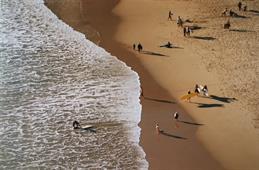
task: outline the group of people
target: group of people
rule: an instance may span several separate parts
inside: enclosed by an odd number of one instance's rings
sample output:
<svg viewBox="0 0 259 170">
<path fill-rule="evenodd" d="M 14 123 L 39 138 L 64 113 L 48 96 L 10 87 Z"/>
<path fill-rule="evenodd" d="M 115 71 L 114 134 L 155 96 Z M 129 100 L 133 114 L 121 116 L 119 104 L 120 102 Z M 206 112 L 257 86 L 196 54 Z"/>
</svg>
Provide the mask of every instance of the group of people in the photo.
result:
<svg viewBox="0 0 259 170">
<path fill-rule="evenodd" d="M 204 96 L 208 96 L 208 89 L 207 85 L 202 86 L 197 84 L 196 83 L 194 92 L 198 94 L 203 93 Z"/>
<path fill-rule="evenodd" d="M 228 8 L 225 8 L 225 9 L 222 13 L 221 15 L 224 16 L 237 17 L 241 16 L 237 14 L 237 13 L 230 9 L 229 11 Z M 237 4 L 239 11 L 247 11 L 247 5 L 243 5 L 242 2 L 240 2 Z M 226 23 L 224 23 L 224 29 L 229 29 L 231 25 L 230 23 L 230 19 L 229 21 L 228 19 Z"/>
<path fill-rule="evenodd" d="M 178 26 L 178 27 L 182 27 L 183 29 L 183 33 L 184 37 L 187 37 L 185 36 L 190 37 L 190 34 L 194 31 L 189 27 L 191 26 L 184 26 L 183 23 L 184 23 L 183 19 L 179 16 L 177 18 L 177 22 L 176 22 Z M 168 12 L 171 13 L 171 12 L 172 11 Z"/>
<path fill-rule="evenodd" d="M 190 102 L 192 97 L 197 95 L 202 94 L 207 97 L 209 96 L 208 92 L 208 88 L 207 85 L 204 85 L 204 86 L 196 84 L 194 89 L 194 93 L 192 93 L 190 89 L 188 92 L 188 95 L 186 99 L 189 103 Z"/>
<path fill-rule="evenodd" d="M 229 11 L 228 8 L 224 8 L 226 9 L 222 12 L 222 16 L 232 16 L 233 17 L 238 16 L 238 14 L 232 10 L 230 9 Z M 239 11 L 243 11 L 241 10 L 246 11 L 247 11 L 247 5 L 243 5 L 242 2 L 240 2 L 237 4 Z"/>
<path fill-rule="evenodd" d="M 137 47 L 135 43 L 133 45 L 133 50 L 136 50 L 136 46 L 139 53 L 140 52 L 143 50 L 143 47 L 141 43 L 138 43 Z"/>
</svg>

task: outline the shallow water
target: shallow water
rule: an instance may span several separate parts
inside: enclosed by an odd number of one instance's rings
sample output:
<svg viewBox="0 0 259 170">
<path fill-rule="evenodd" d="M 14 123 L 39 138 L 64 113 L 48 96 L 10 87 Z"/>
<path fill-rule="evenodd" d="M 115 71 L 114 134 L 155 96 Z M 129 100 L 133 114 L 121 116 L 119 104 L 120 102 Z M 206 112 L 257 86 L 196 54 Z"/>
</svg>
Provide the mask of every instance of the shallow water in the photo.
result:
<svg viewBox="0 0 259 170">
<path fill-rule="evenodd" d="M 148 168 L 144 153 L 139 144 L 140 129 L 137 125 L 140 120 L 139 87 L 138 75 L 132 71 L 123 63 L 89 41 L 81 34 L 74 31 L 55 17 L 43 4 L 41 0 L 5 0 L 0 2 L 1 9 L 0 18 L 0 125 L 0 169 L 14 169 L 53 168 L 69 169 L 73 168 L 114 169 L 137 169 Z M 95 124 L 96 133 L 89 131 L 75 130 L 71 127 L 73 120 L 78 120 L 83 124 Z"/>
</svg>

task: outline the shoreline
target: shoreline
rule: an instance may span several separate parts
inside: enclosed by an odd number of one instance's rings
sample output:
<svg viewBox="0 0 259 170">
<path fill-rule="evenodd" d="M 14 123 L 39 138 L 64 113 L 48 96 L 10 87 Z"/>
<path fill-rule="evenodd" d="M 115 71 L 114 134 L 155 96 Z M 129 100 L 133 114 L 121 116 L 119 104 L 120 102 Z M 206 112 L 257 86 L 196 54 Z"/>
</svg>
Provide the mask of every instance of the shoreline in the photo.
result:
<svg viewBox="0 0 259 170">
<path fill-rule="evenodd" d="M 257 167 L 256 161 L 257 155 L 256 151 L 250 151 L 254 143 L 253 132 L 246 133 L 247 140 L 243 139 L 238 139 L 243 132 L 241 127 L 237 127 L 241 122 L 245 129 L 250 128 L 248 120 L 243 118 L 242 113 L 238 113 L 239 118 L 231 121 L 232 126 L 222 118 L 229 120 L 233 114 L 225 117 L 225 112 L 234 112 L 239 109 L 235 107 L 235 103 L 225 107 L 212 108 L 209 113 L 206 108 L 202 110 L 196 107 L 196 104 L 209 103 L 204 106 L 226 106 L 219 102 L 215 103 L 207 99 L 195 99 L 192 104 L 181 102 L 176 98 L 185 93 L 194 83 L 200 82 L 208 84 L 211 91 L 217 94 L 222 94 L 217 86 L 219 83 L 217 76 L 211 77 L 212 73 L 206 73 L 203 65 L 199 65 L 198 61 L 202 57 L 195 55 L 193 57 L 185 50 L 177 49 L 173 51 L 161 50 L 156 47 L 151 47 L 155 40 L 161 42 L 168 41 L 168 33 L 157 32 L 163 28 L 169 30 L 169 24 L 162 22 L 151 31 L 146 30 L 145 35 L 142 35 L 143 27 L 143 17 L 139 17 L 133 21 L 135 15 L 142 16 L 150 13 L 151 15 L 145 23 L 146 27 L 153 26 L 161 16 L 157 13 L 159 7 L 164 11 L 168 11 L 168 7 L 163 5 L 158 2 L 138 2 L 147 6 L 147 11 L 143 12 L 136 9 L 136 0 L 130 1 L 109 0 L 102 2 L 96 2 L 92 0 L 84 1 L 71 1 L 67 0 L 65 5 L 52 1 L 48 5 L 60 18 L 75 29 L 83 33 L 86 25 L 89 25 L 100 32 L 101 41 L 100 46 L 125 63 L 139 74 L 142 87 L 146 98 L 141 98 L 142 109 L 140 126 L 141 130 L 140 145 L 145 151 L 147 160 L 149 163 L 149 169 L 169 169 L 173 168 L 180 169 L 223 169 L 222 166 L 228 169 L 233 169 L 236 167 L 246 168 Z M 175 33 L 179 32 L 176 27 L 170 28 L 175 35 L 173 41 L 185 47 L 189 47 L 191 51 L 195 51 L 196 49 L 187 44 L 191 41 L 197 46 L 193 47 L 205 46 L 201 43 L 188 39 L 184 39 Z M 191 126 L 181 122 L 181 128 L 177 129 L 173 127 L 172 114 L 175 110 L 181 113 L 181 119 L 186 122 L 198 124 Z M 130 44 L 134 42 L 136 37 L 139 37 L 144 43 L 146 54 L 133 52 Z M 242 150 L 243 155 L 235 155 L 234 150 L 244 144 L 252 144 L 252 146 L 247 147 L 247 151 Z M 161 128 L 168 134 L 157 136 L 154 129 L 155 123 L 159 123 Z M 201 74 L 205 77 L 199 77 L 188 79 L 188 74 L 195 69 L 195 74 Z M 170 4 L 180 7 L 187 4 L 184 2 L 177 2 L 171 1 L 175 4 Z M 172 103 L 149 100 L 147 98 L 171 101 Z M 155 32 L 161 36 L 153 39 L 148 37 L 148 35 L 156 35 Z M 242 159 L 248 155 L 252 155 L 251 160 L 246 161 Z M 175 11 L 183 16 L 186 11 L 180 11 L 178 7 Z M 189 69 L 185 70 L 182 67 L 187 61 L 191 62 L 186 65 Z M 171 62 L 173 69 L 169 68 L 166 62 Z M 210 56 L 211 54 L 203 50 L 200 51 L 205 54 Z M 167 77 L 168 72 L 172 74 L 173 79 Z M 238 142 L 231 146 L 232 142 L 237 140 L 241 140 Z M 166 56 L 181 56 L 178 58 L 166 57 Z M 141 30 L 138 32 L 131 31 L 137 28 Z M 221 133 L 225 128 L 230 132 Z M 213 113 L 223 116 L 221 119 Z M 222 122 L 222 127 L 217 126 Z M 182 80 L 178 83 L 174 80 Z M 174 73 L 176 69 L 179 73 Z M 182 88 L 182 84 L 187 85 Z M 230 143 L 224 143 L 225 140 Z M 79 7 L 77 3 L 81 3 Z"/>
<path fill-rule="evenodd" d="M 103 3 L 97 2 L 95 5 L 92 1 L 89 7 L 89 1 L 84 2 L 85 7 L 83 7 L 87 12 L 83 15 L 86 20 L 90 22 L 91 26 L 100 32 L 102 39 L 98 45 L 105 49 L 120 60 L 124 62 L 135 71 L 139 74 L 142 89 L 145 97 L 150 98 L 146 100 L 142 97 L 141 98 L 142 111 L 139 125 L 141 129 L 140 144 L 146 155 L 146 159 L 149 164 L 149 169 L 169 169 L 173 166 L 174 168 L 186 170 L 193 169 L 195 166 L 195 169 L 223 169 L 210 155 L 201 144 L 195 135 L 198 128 L 194 126 L 192 127 L 188 126 L 184 127 L 178 132 L 172 132 L 172 112 L 176 111 L 180 112 L 183 119 L 189 122 L 195 122 L 181 106 L 174 104 L 176 100 L 165 90 L 159 85 L 156 82 L 149 74 L 139 60 L 137 54 L 130 51 L 128 47 L 118 42 L 113 38 L 116 33 L 116 28 L 120 22 L 120 18 L 111 13 L 112 9 L 116 6 L 119 1 L 117 0 L 111 0 L 108 2 Z M 51 10 L 55 12 L 57 16 L 75 29 L 80 31 L 80 28 L 65 18 L 63 14 L 58 14 L 57 9 L 53 9 L 49 1 L 47 5 Z M 94 16 L 98 8 L 101 8 L 106 14 L 99 13 L 98 17 L 105 16 L 101 21 L 109 21 L 109 23 L 93 23 L 97 20 Z M 167 134 L 162 136 L 157 136 L 155 132 L 155 123 L 159 123 L 161 127 Z M 185 135 L 192 139 L 188 142 L 184 141 L 186 139 Z M 176 153 L 175 157 L 172 160 L 171 153 Z M 159 102 L 151 99 L 158 99 L 166 102 Z M 158 145 L 164 146 L 160 148 L 153 148 Z M 188 147 L 188 151 L 181 152 Z M 180 162 L 179 158 L 185 159 Z M 158 114 L 164 115 L 164 117 L 159 116 Z M 149 83 L 150 79 L 153 84 Z M 199 156 L 195 155 L 198 153 Z"/>
</svg>

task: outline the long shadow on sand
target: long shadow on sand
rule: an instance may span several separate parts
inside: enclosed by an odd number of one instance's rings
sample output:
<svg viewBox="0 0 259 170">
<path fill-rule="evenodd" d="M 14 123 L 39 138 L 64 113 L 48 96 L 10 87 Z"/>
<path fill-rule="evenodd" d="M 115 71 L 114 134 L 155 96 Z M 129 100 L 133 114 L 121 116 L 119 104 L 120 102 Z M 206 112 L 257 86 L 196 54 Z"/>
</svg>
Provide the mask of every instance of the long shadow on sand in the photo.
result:
<svg viewBox="0 0 259 170">
<path fill-rule="evenodd" d="M 205 37 L 199 36 L 192 36 L 192 38 L 203 40 L 214 40 L 217 39 L 213 37 L 203 36 Z"/>
<path fill-rule="evenodd" d="M 249 12 L 251 12 L 259 14 L 259 11 L 257 10 L 249 10 Z"/>
<path fill-rule="evenodd" d="M 254 15 L 259 16 L 259 11 L 257 10 L 250 10 L 248 11 L 254 14 Z"/>
<path fill-rule="evenodd" d="M 254 31 L 244 29 L 229 29 L 229 31 L 242 32 L 256 32 Z"/>
<path fill-rule="evenodd" d="M 207 108 L 220 107 L 224 107 L 224 105 L 222 104 L 211 104 L 201 103 L 193 102 L 191 103 L 197 104 L 199 108 Z"/>
<path fill-rule="evenodd" d="M 142 51 L 141 53 L 149 55 L 161 56 L 165 57 L 169 57 L 169 56 L 159 53 L 148 51 Z"/>
<path fill-rule="evenodd" d="M 197 25 L 191 25 L 193 26 L 188 26 L 191 30 L 195 30 L 204 29 L 207 27 L 202 27 Z"/>
<path fill-rule="evenodd" d="M 177 122 L 185 123 L 186 124 L 199 126 L 203 126 L 205 124 L 203 124 L 192 122 L 184 121 L 180 120 Z"/>
<path fill-rule="evenodd" d="M 213 95 L 210 95 L 211 100 L 212 99 L 226 103 L 230 103 L 236 101 L 238 100 L 235 98 L 221 97 Z"/>
<path fill-rule="evenodd" d="M 246 19 L 251 17 L 249 17 L 237 14 L 231 17 L 235 18 L 239 18 Z"/>
<path fill-rule="evenodd" d="M 158 47 L 162 47 L 172 49 L 183 49 L 183 47 L 175 46 L 173 46 L 169 47 L 165 45 L 162 45 Z"/>
<path fill-rule="evenodd" d="M 145 98 L 143 95 L 144 99 L 153 101 L 157 102 L 168 103 L 172 104 L 176 104 L 176 102 L 166 100 L 160 99 L 158 99 L 146 97 Z"/>
<path fill-rule="evenodd" d="M 167 132 L 162 131 L 161 134 L 166 136 L 174 138 L 183 140 L 187 140 L 187 138 L 175 135 L 167 133 Z"/>
</svg>

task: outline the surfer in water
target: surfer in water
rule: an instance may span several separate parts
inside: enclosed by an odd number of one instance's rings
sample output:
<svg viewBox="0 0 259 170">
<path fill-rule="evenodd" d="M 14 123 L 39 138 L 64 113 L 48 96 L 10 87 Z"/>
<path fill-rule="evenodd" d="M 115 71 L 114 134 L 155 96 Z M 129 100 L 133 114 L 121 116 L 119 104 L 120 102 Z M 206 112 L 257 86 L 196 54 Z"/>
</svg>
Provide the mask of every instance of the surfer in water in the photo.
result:
<svg viewBox="0 0 259 170">
<path fill-rule="evenodd" d="M 79 122 L 75 120 L 73 123 L 73 128 L 76 129 L 80 129 L 81 127 L 80 123 Z"/>
</svg>

